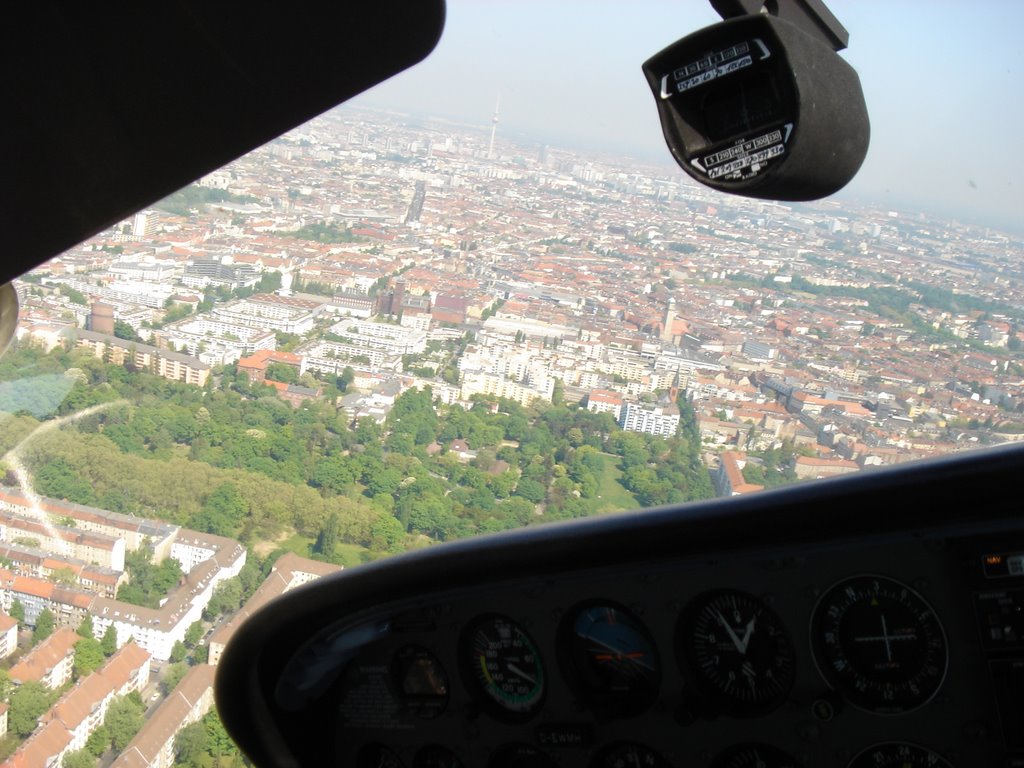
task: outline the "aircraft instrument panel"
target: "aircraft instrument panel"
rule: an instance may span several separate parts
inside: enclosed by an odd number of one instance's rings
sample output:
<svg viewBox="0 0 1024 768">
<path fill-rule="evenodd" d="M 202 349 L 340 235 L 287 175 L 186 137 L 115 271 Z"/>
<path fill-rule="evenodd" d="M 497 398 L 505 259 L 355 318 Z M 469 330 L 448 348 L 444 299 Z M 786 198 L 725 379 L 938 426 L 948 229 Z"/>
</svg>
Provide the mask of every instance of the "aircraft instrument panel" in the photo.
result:
<svg viewBox="0 0 1024 768">
<path fill-rule="evenodd" d="M 582 564 L 553 550 L 527 565 L 530 540 L 461 567 L 454 547 L 451 569 L 470 568 L 476 580 L 453 575 L 446 585 L 380 576 L 376 600 L 356 583 L 350 607 L 332 616 L 331 601 L 346 602 L 344 575 L 310 593 L 291 627 L 309 627 L 274 654 L 273 671 L 259 682 L 275 727 L 302 765 L 328 755 L 330 764 L 360 768 L 552 767 L 578 768 L 833 768 L 1024 766 L 1024 532 L 1013 518 L 826 537 L 784 526 L 772 537 L 761 538 L 743 510 L 739 515 L 690 521 L 699 545 L 685 541 L 686 524 L 641 551 L 628 536 L 594 539 L 594 557 Z M 636 528 L 645 523 L 645 512 L 630 516 Z M 587 547 L 585 539 L 563 547 Z M 479 555 L 469 544 L 466 559 Z"/>
</svg>

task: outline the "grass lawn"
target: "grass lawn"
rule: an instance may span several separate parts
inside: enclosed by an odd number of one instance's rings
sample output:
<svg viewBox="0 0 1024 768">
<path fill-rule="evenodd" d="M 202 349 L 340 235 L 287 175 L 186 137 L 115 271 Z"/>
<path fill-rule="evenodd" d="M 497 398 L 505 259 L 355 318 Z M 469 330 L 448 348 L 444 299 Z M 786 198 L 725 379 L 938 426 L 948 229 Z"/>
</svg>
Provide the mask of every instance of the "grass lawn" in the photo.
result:
<svg viewBox="0 0 1024 768">
<path fill-rule="evenodd" d="M 602 453 L 605 463 L 605 468 L 598 480 L 599 484 L 597 497 L 591 500 L 592 507 L 591 514 L 597 514 L 618 511 L 637 509 L 640 505 L 634 496 L 619 483 L 622 473 L 618 466 L 619 457 L 611 454 Z"/>
<path fill-rule="evenodd" d="M 348 568 L 365 562 L 369 559 L 366 555 L 370 551 L 365 548 L 357 545 L 338 542 L 335 551 L 339 562 Z M 306 537 L 299 534 L 295 534 L 288 538 L 278 542 L 276 546 L 293 552 L 303 557 L 310 557 L 310 547 L 315 540 L 310 537 Z"/>
</svg>

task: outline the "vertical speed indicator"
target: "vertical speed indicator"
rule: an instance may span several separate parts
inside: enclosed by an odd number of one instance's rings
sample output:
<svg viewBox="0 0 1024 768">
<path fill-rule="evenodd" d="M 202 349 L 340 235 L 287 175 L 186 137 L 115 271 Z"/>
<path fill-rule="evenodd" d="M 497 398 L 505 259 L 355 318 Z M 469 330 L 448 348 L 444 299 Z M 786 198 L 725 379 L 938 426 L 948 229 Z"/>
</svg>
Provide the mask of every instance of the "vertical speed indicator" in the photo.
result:
<svg viewBox="0 0 1024 768">
<path fill-rule="evenodd" d="M 476 693 L 481 705 L 497 718 L 509 720 L 523 720 L 534 714 L 542 703 L 545 691 L 545 673 L 542 660 L 534 642 L 524 629 L 510 619 L 497 615 L 479 617 L 467 628 L 462 641 L 463 672 L 468 687 Z"/>
</svg>

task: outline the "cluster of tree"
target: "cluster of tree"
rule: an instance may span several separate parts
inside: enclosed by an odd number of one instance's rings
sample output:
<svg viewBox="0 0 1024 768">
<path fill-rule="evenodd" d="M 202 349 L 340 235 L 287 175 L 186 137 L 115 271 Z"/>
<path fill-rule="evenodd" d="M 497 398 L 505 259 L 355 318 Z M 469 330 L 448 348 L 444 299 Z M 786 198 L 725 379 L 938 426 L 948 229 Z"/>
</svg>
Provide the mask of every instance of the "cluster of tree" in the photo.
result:
<svg viewBox="0 0 1024 768">
<path fill-rule="evenodd" d="M 142 342 L 141 338 L 130 324 L 122 320 L 115 320 L 114 327 L 114 336 L 124 340 L 136 342 Z"/>
<path fill-rule="evenodd" d="M 92 732 L 82 749 L 66 754 L 62 763 L 62 768 L 96 768 L 99 757 L 110 749 L 117 753 L 122 752 L 139 731 L 144 723 L 145 715 L 145 706 L 138 691 L 123 696 L 115 697 L 109 705 L 103 723 Z"/>
<path fill-rule="evenodd" d="M 159 328 L 178 321 L 190 316 L 192 313 L 192 306 L 185 304 L 171 304 L 165 311 L 163 316 L 159 322 L 154 322 L 153 327 Z"/>
<path fill-rule="evenodd" d="M 91 616 L 86 616 L 80 624 L 77 630 L 80 639 L 76 642 L 74 652 L 74 674 L 76 679 L 87 675 L 99 669 L 117 650 L 117 640 L 116 631 L 113 625 L 108 626 L 101 639 L 97 640 L 94 634 L 94 626 Z"/>
<path fill-rule="evenodd" d="M 158 608 L 162 599 L 182 580 L 183 572 L 177 560 L 168 557 L 158 564 L 152 563 L 153 551 L 151 547 L 142 547 L 125 555 L 125 563 L 129 581 L 118 589 L 117 599 L 132 604 L 152 608 Z"/>
<path fill-rule="evenodd" d="M 66 296 L 71 302 L 84 306 L 88 306 L 88 298 L 81 292 L 67 285 L 62 285 L 60 288 L 60 292 Z"/>
<path fill-rule="evenodd" d="M 296 230 L 284 232 L 275 232 L 278 236 L 292 237 L 305 240 L 310 240 L 321 243 L 343 243 L 364 242 L 366 238 L 358 236 L 352 233 L 351 228 L 338 226 L 324 222 L 314 222 L 303 226 Z"/>
<path fill-rule="evenodd" d="M 214 621 L 220 617 L 229 615 L 240 608 L 253 594 L 269 573 L 278 556 L 283 555 L 283 550 L 275 551 L 266 558 L 261 558 L 250 550 L 245 563 L 237 576 L 224 580 L 215 587 L 203 616 L 210 621 Z M 191 644 L 189 633 L 194 632 L 198 623 L 191 626 L 185 636 L 185 644 L 187 648 L 194 648 L 199 636 L 194 637 Z"/>
<path fill-rule="evenodd" d="M 762 450 L 748 450 L 748 457 L 756 460 L 756 462 L 747 462 L 742 471 L 743 477 L 748 482 L 762 485 L 769 489 L 797 482 L 798 478 L 795 473 L 795 460 L 800 451 L 796 448 L 793 440 L 786 438 L 780 445 Z"/>
<path fill-rule="evenodd" d="M 0 401 L 9 413 L 20 413 L 37 418 L 45 418 L 54 414 L 74 383 L 73 379 L 61 373 L 45 373 L 0 383 Z M 19 416 L 5 420 L 5 428 L 13 421 L 20 421 Z"/>
<path fill-rule="evenodd" d="M 175 736 L 174 745 L 175 765 L 184 768 L 211 768 L 216 765 L 220 768 L 242 768 L 246 763 L 233 741 L 227 733 L 216 712 L 212 711 L 202 719 L 185 727 Z"/>
<path fill-rule="evenodd" d="M 225 374 L 222 388 L 204 390 L 58 350 L 35 357 L 77 368 L 81 375 L 67 396 L 80 408 L 103 402 L 106 407 L 77 421 L 77 429 L 41 434 L 21 451 L 40 493 L 130 514 L 159 517 L 173 523 L 246 541 L 267 540 L 290 528 L 314 540 L 314 554 L 331 561 L 339 543 L 357 544 L 376 552 L 400 551 L 423 535 L 442 540 L 627 507 L 689 500 L 713 495 L 699 456 L 695 421 L 673 441 L 623 433 L 610 416 L 559 402 L 525 408 L 512 401 L 479 399 L 471 409 L 433 404 L 431 390 L 409 391 L 398 398 L 384 426 L 364 419 L 352 429 L 328 399 L 295 409 L 261 385 L 251 385 L 244 376 Z M 147 570 L 139 558 L 126 592 L 135 602 L 150 601 L 176 574 Z M 622 489 L 615 502 L 597 498 L 603 481 Z M 449 450 L 455 440 L 463 440 L 474 458 L 458 457 Z M 160 584 L 146 588 L 158 574 Z"/>
<path fill-rule="evenodd" d="M 689 254 L 696 253 L 700 248 L 696 245 L 689 243 L 672 242 L 667 244 L 667 247 L 674 252 Z"/>
<path fill-rule="evenodd" d="M 179 190 L 154 204 L 154 208 L 176 215 L 188 217 L 193 209 L 204 210 L 209 205 L 222 202 L 249 203 L 256 202 L 256 198 L 248 195 L 238 195 L 225 190 L 201 186 L 193 184 Z"/>
<path fill-rule="evenodd" d="M 55 616 L 49 608 L 43 608 L 37 616 L 32 635 L 32 646 L 37 645 L 45 640 L 53 634 L 55 627 Z"/>
<path fill-rule="evenodd" d="M 9 709 L 8 714 L 8 727 L 11 733 L 22 739 L 28 736 L 37 726 L 39 717 L 44 713 L 49 710 L 59 695 L 59 691 L 51 690 L 41 683 L 34 681 L 29 681 L 18 686 L 11 691 L 8 696 Z"/>
<path fill-rule="evenodd" d="M 283 363 L 273 362 L 268 365 L 266 371 L 266 378 L 270 380 L 290 384 L 297 384 L 299 379 L 298 369 L 291 365 Z"/>
<path fill-rule="evenodd" d="M 701 459 L 699 433 L 693 409 L 682 396 L 678 403 L 681 414 L 679 433 L 676 437 L 666 440 L 648 435 L 628 432 L 618 432 L 610 442 L 610 449 L 619 456 L 623 472 L 622 484 L 634 494 L 643 507 L 693 501 L 714 497 L 714 492 L 709 475 Z"/>
</svg>

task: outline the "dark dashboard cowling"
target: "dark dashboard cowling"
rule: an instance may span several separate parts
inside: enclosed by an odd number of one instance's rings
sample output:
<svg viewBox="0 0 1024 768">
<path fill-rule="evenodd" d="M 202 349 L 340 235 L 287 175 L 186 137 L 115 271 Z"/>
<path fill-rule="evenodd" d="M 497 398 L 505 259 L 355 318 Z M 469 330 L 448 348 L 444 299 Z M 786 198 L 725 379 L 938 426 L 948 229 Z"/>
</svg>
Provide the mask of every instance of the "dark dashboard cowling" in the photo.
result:
<svg viewBox="0 0 1024 768">
<path fill-rule="evenodd" d="M 217 671 L 217 704 L 227 728 L 257 765 L 426 766 L 709 766 L 719 768 L 750 766 L 1024 766 L 1024 527 L 1019 503 L 1006 500 L 1024 464 L 1024 450 L 1013 446 L 727 500 L 629 513 L 457 542 L 355 568 L 296 590 L 258 612 L 231 641 Z"/>
</svg>

